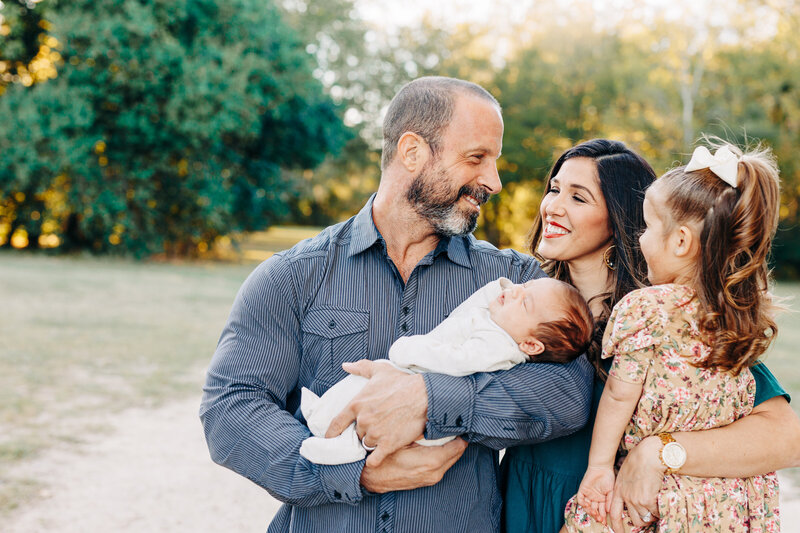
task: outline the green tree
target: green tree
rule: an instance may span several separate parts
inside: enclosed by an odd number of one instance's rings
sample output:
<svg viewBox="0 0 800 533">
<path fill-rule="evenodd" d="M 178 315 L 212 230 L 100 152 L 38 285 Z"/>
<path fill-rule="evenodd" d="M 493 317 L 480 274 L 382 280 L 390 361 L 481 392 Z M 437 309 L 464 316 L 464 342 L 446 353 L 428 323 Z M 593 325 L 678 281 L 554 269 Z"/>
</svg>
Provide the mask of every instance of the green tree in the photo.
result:
<svg viewBox="0 0 800 533">
<path fill-rule="evenodd" d="M 403 84 L 419 76 L 432 74 L 453 75 L 453 70 L 443 62 L 450 54 L 451 35 L 425 21 L 418 26 L 381 32 L 371 28 L 357 16 L 353 0 L 330 0 L 323 2 L 300 0 L 284 0 L 283 5 L 288 21 L 298 32 L 319 63 L 314 75 L 322 81 L 331 97 L 345 108 L 348 123 L 357 134 L 350 139 L 339 157 L 328 157 L 318 168 L 293 171 L 294 177 L 303 190 L 290 204 L 292 221 L 302 224 L 324 225 L 341 220 L 357 212 L 366 200 L 377 188 L 380 175 L 381 111 Z"/>
<path fill-rule="evenodd" d="M 9 83 L 20 82 L 29 86 L 37 79 L 31 73 L 30 64 L 39 54 L 42 46 L 41 39 L 43 31 L 47 24 L 44 18 L 44 7 L 28 0 L 8 0 L 6 4 L 0 1 L 0 95 Z"/>
<path fill-rule="evenodd" d="M 700 121 L 709 125 L 705 131 L 744 145 L 751 144 L 756 140 L 762 141 L 772 148 L 781 170 L 782 200 L 779 228 L 773 249 L 773 260 L 779 276 L 797 278 L 800 274 L 800 160 L 797 156 L 797 147 L 800 142 L 800 61 L 797 54 L 800 42 L 796 29 L 800 18 L 800 7 L 787 7 L 775 36 L 769 39 L 727 48 L 721 52 L 708 77 L 708 83 L 703 87 L 704 105 L 697 110 Z"/>
<path fill-rule="evenodd" d="M 340 111 L 313 76 L 314 61 L 272 2 L 260 0 L 78 0 L 61 5 L 51 20 L 64 62 L 56 79 L 27 89 L 13 88 L 0 98 L 0 121 L 15 125 L 0 132 L 0 193 L 3 199 L 2 215 L 8 220 L 22 220 L 29 235 L 55 231 L 65 248 L 89 248 L 98 252 L 191 254 L 209 248 L 219 236 L 234 232 L 262 229 L 286 216 L 288 200 L 298 192 L 285 169 L 314 167 L 329 153 L 338 151 L 350 134 L 339 118 Z"/>
</svg>

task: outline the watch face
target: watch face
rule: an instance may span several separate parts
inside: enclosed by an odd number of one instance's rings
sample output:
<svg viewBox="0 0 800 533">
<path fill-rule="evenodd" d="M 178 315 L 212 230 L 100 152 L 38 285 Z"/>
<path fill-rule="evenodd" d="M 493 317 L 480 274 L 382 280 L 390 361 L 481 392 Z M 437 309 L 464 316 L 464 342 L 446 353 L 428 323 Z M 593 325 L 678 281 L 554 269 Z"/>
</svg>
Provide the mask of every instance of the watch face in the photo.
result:
<svg viewBox="0 0 800 533">
<path fill-rule="evenodd" d="M 670 469 L 678 469 L 685 463 L 687 455 L 685 450 L 678 442 L 672 442 L 665 445 L 662 452 L 663 461 Z"/>
</svg>

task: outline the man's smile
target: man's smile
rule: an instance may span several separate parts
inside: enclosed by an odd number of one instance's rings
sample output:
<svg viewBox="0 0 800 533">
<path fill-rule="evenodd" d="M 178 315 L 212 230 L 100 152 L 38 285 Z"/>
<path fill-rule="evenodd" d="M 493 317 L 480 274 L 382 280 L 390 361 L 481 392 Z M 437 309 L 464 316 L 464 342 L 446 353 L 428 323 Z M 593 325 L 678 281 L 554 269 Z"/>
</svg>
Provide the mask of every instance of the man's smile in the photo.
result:
<svg viewBox="0 0 800 533">
<path fill-rule="evenodd" d="M 476 210 L 480 211 L 480 202 L 474 197 L 470 195 L 463 195 L 463 198 L 467 200 Z"/>
</svg>

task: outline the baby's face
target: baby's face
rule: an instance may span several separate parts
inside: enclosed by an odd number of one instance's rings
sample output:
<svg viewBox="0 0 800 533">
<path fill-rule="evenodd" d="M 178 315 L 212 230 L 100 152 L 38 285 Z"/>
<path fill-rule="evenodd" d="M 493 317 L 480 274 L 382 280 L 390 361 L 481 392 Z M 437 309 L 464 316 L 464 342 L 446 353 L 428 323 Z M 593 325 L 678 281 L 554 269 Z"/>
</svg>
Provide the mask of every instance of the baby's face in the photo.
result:
<svg viewBox="0 0 800 533">
<path fill-rule="evenodd" d="M 529 281 L 524 284 L 515 284 L 505 288 L 498 298 L 489 304 L 490 317 L 519 344 L 530 337 L 539 324 L 559 319 L 563 316 L 565 305 L 565 291 L 560 282 L 549 278 L 543 278 Z"/>
</svg>

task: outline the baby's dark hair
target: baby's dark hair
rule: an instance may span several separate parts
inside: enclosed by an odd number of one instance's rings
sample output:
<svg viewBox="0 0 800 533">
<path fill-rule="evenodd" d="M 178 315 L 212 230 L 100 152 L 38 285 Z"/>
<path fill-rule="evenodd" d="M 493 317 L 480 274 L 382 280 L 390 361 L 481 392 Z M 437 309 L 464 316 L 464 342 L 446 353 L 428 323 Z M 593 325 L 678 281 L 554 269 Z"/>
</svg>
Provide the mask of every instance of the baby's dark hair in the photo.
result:
<svg viewBox="0 0 800 533">
<path fill-rule="evenodd" d="M 703 309 L 699 324 L 713 351 L 704 361 L 692 364 L 702 368 L 718 368 L 736 373 L 753 364 L 775 338 L 777 327 L 774 317 L 775 306 L 769 290 L 770 274 L 767 261 L 778 224 L 780 195 L 778 167 L 769 149 L 759 147 L 743 154 L 736 146 L 726 145 L 739 159 L 737 166 L 737 187 L 732 187 L 708 169 L 687 172 L 684 166 L 671 170 L 653 184 L 665 196 L 667 230 L 691 221 L 700 225 L 700 254 L 695 274 L 695 284 Z"/>
<path fill-rule="evenodd" d="M 544 344 L 544 352 L 533 357 L 532 361 L 539 362 L 568 363 L 587 351 L 591 341 L 594 328 L 592 313 L 586 301 L 575 287 L 567 283 L 558 281 L 565 292 L 565 299 L 562 318 L 539 324 L 535 329 L 532 335 Z"/>
</svg>

